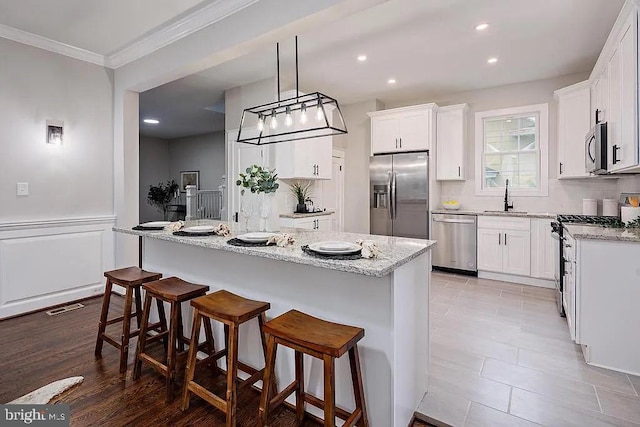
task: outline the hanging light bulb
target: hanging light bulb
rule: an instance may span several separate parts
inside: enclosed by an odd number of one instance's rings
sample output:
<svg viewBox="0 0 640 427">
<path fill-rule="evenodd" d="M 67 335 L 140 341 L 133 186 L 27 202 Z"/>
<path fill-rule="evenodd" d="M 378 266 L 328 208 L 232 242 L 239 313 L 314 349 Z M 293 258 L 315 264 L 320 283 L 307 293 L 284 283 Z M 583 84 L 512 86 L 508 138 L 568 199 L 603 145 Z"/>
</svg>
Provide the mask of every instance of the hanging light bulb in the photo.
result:
<svg viewBox="0 0 640 427">
<path fill-rule="evenodd" d="M 318 101 L 317 109 L 316 114 L 316 118 L 318 121 L 322 121 L 324 118 L 324 113 L 321 105 L 321 101 Z"/>
<path fill-rule="evenodd" d="M 257 127 L 259 131 L 262 131 L 264 128 L 264 118 L 262 114 L 259 114 L 259 117 Z"/>
<path fill-rule="evenodd" d="M 285 124 L 285 126 L 290 127 L 291 127 L 293 123 L 293 119 L 291 114 L 290 107 L 286 107 Z"/>
<path fill-rule="evenodd" d="M 303 125 L 304 124 L 307 122 L 306 103 L 302 103 L 301 108 L 300 121 Z"/>
<path fill-rule="evenodd" d="M 273 109 L 272 112 L 270 125 L 271 129 L 275 130 L 278 126 L 275 109 Z"/>
</svg>

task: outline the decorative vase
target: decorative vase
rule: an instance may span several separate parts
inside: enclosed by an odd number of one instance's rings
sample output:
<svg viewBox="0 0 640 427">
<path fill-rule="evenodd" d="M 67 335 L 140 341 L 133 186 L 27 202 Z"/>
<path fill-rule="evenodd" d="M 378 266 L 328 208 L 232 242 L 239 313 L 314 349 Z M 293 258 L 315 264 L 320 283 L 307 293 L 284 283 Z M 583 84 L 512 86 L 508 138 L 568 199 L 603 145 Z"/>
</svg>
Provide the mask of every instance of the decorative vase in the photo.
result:
<svg viewBox="0 0 640 427">
<path fill-rule="evenodd" d="M 246 194 L 241 196 L 240 207 L 240 213 L 244 221 L 244 227 L 245 231 L 249 232 L 249 223 L 250 219 L 253 214 L 253 201 L 250 194 Z"/>
<path fill-rule="evenodd" d="M 296 206 L 295 214 L 296 213 L 305 213 L 306 211 L 306 206 L 303 202 L 302 204 L 298 203 Z"/>
<path fill-rule="evenodd" d="M 264 232 L 269 231 L 270 226 L 269 222 L 272 211 L 272 203 L 275 193 L 261 193 L 261 204 L 259 213 L 260 219 L 260 231 Z"/>
</svg>

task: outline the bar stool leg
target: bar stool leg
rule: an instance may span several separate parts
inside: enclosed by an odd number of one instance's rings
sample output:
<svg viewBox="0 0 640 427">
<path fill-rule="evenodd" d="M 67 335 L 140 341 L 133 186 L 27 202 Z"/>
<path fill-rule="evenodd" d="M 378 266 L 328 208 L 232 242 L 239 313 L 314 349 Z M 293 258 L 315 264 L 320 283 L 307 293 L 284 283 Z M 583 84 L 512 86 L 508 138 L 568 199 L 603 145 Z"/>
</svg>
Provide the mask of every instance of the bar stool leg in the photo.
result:
<svg viewBox="0 0 640 427">
<path fill-rule="evenodd" d="M 165 332 L 168 330 L 163 300 L 157 299 L 156 298 L 156 302 L 158 313 L 160 325 L 160 332 Z M 166 352 L 168 347 L 168 338 L 166 335 L 163 339 L 163 344 Z"/>
<path fill-rule="evenodd" d="M 98 334 L 96 342 L 95 351 L 95 356 L 101 356 L 101 353 L 103 345 L 103 335 L 106 330 L 108 314 L 112 289 L 112 283 L 110 279 L 106 279 L 105 292 L 103 298 L 102 308 L 100 317 Z"/>
<path fill-rule="evenodd" d="M 178 346 L 178 350 L 181 352 L 185 352 L 184 333 L 182 314 L 181 303 L 176 301 L 177 309 L 177 318 L 178 322 L 177 327 L 177 337 L 176 335 Z"/>
<path fill-rule="evenodd" d="M 303 353 L 295 350 L 295 379 L 297 384 L 296 395 L 296 419 L 299 424 L 303 422 L 305 414 L 304 389 L 304 372 Z"/>
<path fill-rule="evenodd" d="M 360 408 L 361 412 L 361 417 L 357 424 L 360 427 L 368 427 L 369 425 L 368 417 L 366 407 L 360 362 L 357 344 L 349 350 L 349 356 L 355 401 L 356 409 Z"/>
<path fill-rule="evenodd" d="M 324 427 L 335 427 L 335 365 L 333 357 L 327 355 L 323 355 L 324 365 Z"/>
<path fill-rule="evenodd" d="M 189 383 L 193 381 L 195 369 L 199 334 L 202 317 L 197 309 L 194 309 L 192 331 L 186 368 L 184 380 L 183 390 L 182 405 L 181 409 L 185 411 L 189 408 L 190 398 Z"/>
<path fill-rule="evenodd" d="M 210 356 L 215 353 L 215 347 L 213 334 L 212 330 L 211 319 L 204 317 L 203 322 L 205 334 L 207 352 Z M 217 360 L 211 364 L 211 369 L 215 372 L 220 373 L 218 374 L 223 374 L 222 369 L 218 367 Z"/>
<path fill-rule="evenodd" d="M 267 354 L 267 339 L 264 332 L 263 326 L 266 322 L 266 316 L 263 311 L 258 317 L 258 321 L 261 341 L 265 363 L 266 366 Z M 272 388 L 272 395 L 275 396 L 277 395 L 277 380 L 274 375 L 270 385 Z M 265 383 L 263 380 L 263 388 Z M 264 372 L 263 375 L 264 377 Z"/>
<path fill-rule="evenodd" d="M 140 328 L 140 333 L 138 337 L 138 341 L 134 364 L 133 380 L 136 380 L 140 378 L 142 365 L 142 361 L 139 355 L 145 353 L 146 345 L 146 336 L 148 328 L 149 313 L 152 301 L 151 302 L 152 297 L 146 293 L 144 307 L 142 317 L 142 322 Z"/>
<path fill-rule="evenodd" d="M 225 358 L 225 362 L 227 371 L 228 373 L 229 367 L 229 325 L 225 324 L 224 325 L 225 347 L 226 351 L 227 349 L 227 354 Z"/>
<path fill-rule="evenodd" d="M 126 288 L 125 304 L 124 311 L 123 326 L 121 338 L 120 359 L 120 373 L 126 372 L 129 346 L 130 334 L 131 313 L 133 292 L 132 288 L 128 285 Z"/>
<path fill-rule="evenodd" d="M 277 345 L 273 336 L 269 335 L 267 337 L 267 354 L 263 382 L 263 387 L 262 391 L 258 417 L 258 427 L 264 427 L 268 426 L 268 419 L 270 410 L 271 392 L 272 388 L 264 385 L 272 382 L 275 375 L 275 360 L 277 348 Z"/>
<path fill-rule="evenodd" d="M 237 395 L 237 379 L 238 357 L 238 325 L 232 323 L 229 328 L 229 345 L 227 348 L 227 358 L 228 362 L 227 377 L 227 390 L 226 397 L 227 405 L 226 412 L 227 410 L 226 427 L 235 427 L 236 423 Z"/>
<path fill-rule="evenodd" d="M 178 319 L 179 313 L 179 303 L 175 302 L 171 302 L 171 310 L 169 330 L 169 338 L 167 356 L 166 394 L 166 401 L 170 403 L 173 399 L 173 386 L 175 374 L 176 338 L 177 327 L 180 323 Z"/>
<path fill-rule="evenodd" d="M 135 297 L 136 313 L 136 317 L 137 327 L 139 330 L 141 326 L 142 312 L 142 300 L 140 287 L 136 287 L 135 290 Z"/>
</svg>

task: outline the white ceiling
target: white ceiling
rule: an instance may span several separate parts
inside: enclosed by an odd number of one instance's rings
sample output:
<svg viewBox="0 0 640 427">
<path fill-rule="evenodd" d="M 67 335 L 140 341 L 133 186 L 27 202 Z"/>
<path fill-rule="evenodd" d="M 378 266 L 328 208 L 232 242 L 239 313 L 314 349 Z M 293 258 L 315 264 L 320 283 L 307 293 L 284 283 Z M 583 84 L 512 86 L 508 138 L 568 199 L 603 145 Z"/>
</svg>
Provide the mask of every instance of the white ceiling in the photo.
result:
<svg viewBox="0 0 640 427">
<path fill-rule="evenodd" d="M 102 55 L 108 55 L 137 40 L 158 27 L 182 15 L 196 6 L 200 7 L 214 0 L 16 0 L 0 0 L 0 24 L 11 27 Z"/>
<path fill-rule="evenodd" d="M 343 104 L 375 98 L 385 101 L 422 98 L 426 100 L 453 93 L 552 77 L 591 70 L 624 1 L 619 0 L 436 0 L 392 0 L 328 25 L 299 34 L 301 89 L 308 92 L 318 90 L 336 98 Z M 141 99 L 145 114 L 180 115 L 185 127 L 189 116 L 212 120 L 201 109 L 219 103 L 222 91 L 232 87 L 275 76 L 275 47 L 270 47 L 142 94 Z M 293 86 L 293 41 L 280 44 L 283 90 Z M 489 22 L 490 28 L 478 33 L 474 28 L 479 22 Z M 368 56 L 367 62 L 359 63 L 355 57 L 362 53 Z M 500 58 L 496 65 L 487 65 L 487 59 L 493 56 Z M 397 78 L 397 84 L 389 86 L 386 82 L 389 77 Z M 159 137 L 164 131 L 161 125 L 155 129 Z M 215 130 L 210 120 L 208 131 Z"/>
</svg>

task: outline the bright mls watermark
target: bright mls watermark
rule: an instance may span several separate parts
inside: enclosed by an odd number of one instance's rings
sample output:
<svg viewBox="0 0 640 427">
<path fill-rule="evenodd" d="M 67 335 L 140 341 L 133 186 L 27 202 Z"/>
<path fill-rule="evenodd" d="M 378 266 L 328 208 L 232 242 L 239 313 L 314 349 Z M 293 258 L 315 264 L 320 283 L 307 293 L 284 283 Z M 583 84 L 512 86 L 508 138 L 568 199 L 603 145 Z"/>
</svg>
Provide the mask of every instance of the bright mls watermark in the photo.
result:
<svg viewBox="0 0 640 427">
<path fill-rule="evenodd" d="M 21 404 L 19 405 L 0 405 L 0 426 L 12 426 L 29 425 L 53 427 L 62 426 L 69 427 L 70 411 L 69 405 L 60 404 L 30 405 Z"/>
</svg>

